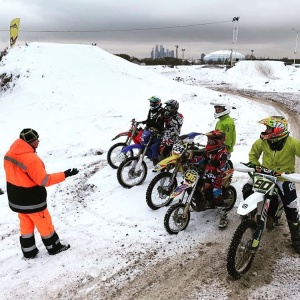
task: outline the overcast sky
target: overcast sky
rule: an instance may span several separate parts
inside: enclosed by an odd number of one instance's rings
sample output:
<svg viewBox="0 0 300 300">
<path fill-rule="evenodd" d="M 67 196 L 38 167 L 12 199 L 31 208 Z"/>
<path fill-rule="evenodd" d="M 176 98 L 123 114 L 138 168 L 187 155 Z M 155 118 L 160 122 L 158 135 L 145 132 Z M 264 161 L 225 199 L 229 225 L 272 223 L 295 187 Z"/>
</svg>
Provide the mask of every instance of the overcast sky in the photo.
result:
<svg viewBox="0 0 300 300">
<path fill-rule="evenodd" d="M 238 24 L 238 35 L 235 50 L 245 55 L 254 50 L 253 54 L 258 57 L 280 58 L 285 57 L 294 58 L 297 34 L 292 28 L 300 30 L 300 0 L 253 0 L 249 1 L 241 0 L 161 0 L 68 0 L 0 0 L 0 45 L 2 50 L 5 46 L 9 46 L 9 25 L 11 20 L 17 17 L 21 18 L 19 35 L 17 46 L 36 41 L 41 42 L 96 44 L 101 48 L 114 54 L 125 53 L 139 58 L 150 57 L 151 50 L 157 44 L 161 44 L 170 50 L 175 50 L 175 45 L 179 45 L 179 57 L 182 58 L 182 49 L 185 49 L 184 58 L 199 58 L 202 52 L 206 54 L 219 50 L 231 49 L 233 44 L 233 17 L 240 17 Z M 27 31 L 97 31 L 95 32 L 48 32 L 44 33 Z M 176 28 L 153 29 L 162 27 L 174 27 Z M 298 55 L 300 47 L 298 39 Z"/>
</svg>

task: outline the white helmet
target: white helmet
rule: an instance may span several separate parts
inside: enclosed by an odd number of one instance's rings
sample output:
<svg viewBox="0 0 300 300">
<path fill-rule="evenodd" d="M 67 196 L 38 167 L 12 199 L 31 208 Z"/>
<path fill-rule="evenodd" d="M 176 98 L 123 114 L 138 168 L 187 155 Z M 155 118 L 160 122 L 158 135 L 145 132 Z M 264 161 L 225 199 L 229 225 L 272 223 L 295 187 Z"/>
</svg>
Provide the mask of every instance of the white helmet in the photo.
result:
<svg viewBox="0 0 300 300">
<path fill-rule="evenodd" d="M 219 102 L 211 102 L 210 104 L 214 106 L 215 107 L 223 107 L 224 109 L 224 111 L 217 113 L 216 111 L 214 114 L 214 118 L 216 119 L 228 114 L 231 112 L 231 106 L 230 106 L 227 104 L 226 104 Z"/>
</svg>

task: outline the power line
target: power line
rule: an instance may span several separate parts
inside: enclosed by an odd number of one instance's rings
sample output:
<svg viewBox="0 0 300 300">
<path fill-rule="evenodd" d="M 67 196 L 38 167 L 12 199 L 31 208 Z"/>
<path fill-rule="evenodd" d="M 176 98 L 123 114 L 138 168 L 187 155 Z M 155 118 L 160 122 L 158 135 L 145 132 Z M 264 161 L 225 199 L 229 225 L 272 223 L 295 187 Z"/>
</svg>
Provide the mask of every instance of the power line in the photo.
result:
<svg viewBox="0 0 300 300">
<path fill-rule="evenodd" d="M 22 32 L 39 33 L 37 32 L 44 33 L 91 33 L 112 32 L 119 32 L 136 31 L 157 30 L 167 29 L 178 28 L 201 26 L 217 24 L 223 23 L 232 22 L 232 19 L 227 21 L 212 22 L 206 23 L 197 24 L 183 25 L 174 26 L 158 27 L 143 28 L 135 29 L 119 29 L 113 30 L 115 29 L 109 30 L 85 30 L 81 31 L 71 30 L 21 30 Z M 0 28 L 0 32 L 6 31 L 10 31 L 8 30 L 1 30 Z"/>
</svg>

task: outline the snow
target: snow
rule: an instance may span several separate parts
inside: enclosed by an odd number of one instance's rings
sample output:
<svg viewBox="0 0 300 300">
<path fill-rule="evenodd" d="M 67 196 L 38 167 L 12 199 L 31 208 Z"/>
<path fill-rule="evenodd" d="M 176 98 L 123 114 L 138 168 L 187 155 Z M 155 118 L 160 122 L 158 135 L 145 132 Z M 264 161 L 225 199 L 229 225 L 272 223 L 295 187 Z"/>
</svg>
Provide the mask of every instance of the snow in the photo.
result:
<svg viewBox="0 0 300 300">
<path fill-rule="evenodd" d="M 145 203 L 145 191 L 150 181 L 156 175 L 151 172 L 151 162 L 147 162 L 149 169 L 147 178 L 142 185 L 129 189 L 122 188 L 117 181 L 116 172 L 107 164 L 106 155 L 110 147 L 121 140 L 111 141 L 118 133 L 129 129 L 131 119 L 145 120 L 149 107 L 148 98 L 154 95 L 161 97 L 162 101 L 177 99 L 180 104 L 179 111 L 185 116 L 182 134 L 194 131 L 207 132 L 213 129 L 216 121 L 213 116 L 214 110 L 210 102 L 221 100 L 236 108 L 230 114 L 236 120 L 237 142 L 232 158 L 233 163 L 247 162 L 251 145 L 258 137 L 263 128 L 257 121 L 269 115 L 276 115 L 283 113 L 271 105 L 266 105 L 238 96 L 215 91 L 198 85 L 203 84 L 228 84 L 238 89 L 250 89 L 263 92 L 278 92 L 299 94 L 300 70 L 279 62 L 267 61 L 261 62 L 241 61 L 233 69 L 216 68 L 212 69 L 196 66 L 172 68 L 164 67 L 144 67 L 133 64 L 93 46 L 31 43 L 27 46 L 14 48 L 1 60 L 0 73 L 13 74 L 13 82 L 7 90 L 0 93 L 1 116 L 0 120 L 1 136 L 0 152 L 2 157 L 23 128 L 33 127 L 40 134 L 40 144 L 37 150 L 38 154 L 44 162 L 48 173 L 63 171 L 75 167 L 80 170 L 78 175 L 68 178 L 64 182 L 48 188 L 48 206 L 55 228 L 63 243 L 70 243 L 71 249 L 56 256 L 49 256 L 37 232 L 36 242 L 40 252 L 34 260 L 23 260 L 19 242 L 18 215 L 9 209 L 6 193 L 0 196 L 0 286 L 0 299 L 42 299 L 67 298 L 70 291 L 77 289 L 82 297 L 89 291 L 95 289 L 97 281 L 105 282 L 119 274 L 120 284 L 129 276 L 124 270 L 138 259 L 143 261 L 129 277 L 133 278 L 149 265 L 175 255 L 192 246 L 213 242 L 220 239 L 221 234 L 217 228 L 218 216 L 213 210 L 193 215 L 188 228 L 176 236 L 168 235 L 164 228 L 163 220 L 167 207 L 153 212 Z M 241 189 L 247 178 L 245 174 L 235 172 L 233 184 L 238 192 L 236 208 L 241 200 Z M 5 191 L 5 178 L 4 169 L 0 168 L 0 188 Z M 238 219 L 235 208 L 228 214 L 231 220 Z M 298 257 L 291 262 L 299 268 L 300 264 Z M 222 297 L 227 298 L 226 290 L 222 287 Z M 283 259 L 278 259 L 278 265 L 284 264 Z M 280 289 L 285 288 L 280 277 Z M 299 103 L 294 103 L 295 110 L 299 109 Z M 85 284 L 94 282 L 87 290 Z M 270 285 L 269 290 L 278 285 L 275 280 L 274 286 Z"/>
</svg>

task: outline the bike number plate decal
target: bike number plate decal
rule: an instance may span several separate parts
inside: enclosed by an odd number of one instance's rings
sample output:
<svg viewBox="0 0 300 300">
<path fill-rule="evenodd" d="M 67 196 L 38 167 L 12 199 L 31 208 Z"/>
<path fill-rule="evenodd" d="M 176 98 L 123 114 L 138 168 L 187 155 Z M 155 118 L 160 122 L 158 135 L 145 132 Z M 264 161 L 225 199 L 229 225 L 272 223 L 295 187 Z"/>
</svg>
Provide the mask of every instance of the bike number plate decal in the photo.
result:
<svg viewBox="0 0 300 300">
<path fill-rule="evenodd" d="M 274 182 L 273 182 L 267 178 L 262 176 L 259 176 L 254 178 L 254 183 L 253 187 L 257 192 L 266 193 L 271 189 L 274 184 Z"/>
<path fill-rule="evenodd" d="M 198 177 L 198 175 L 196 171 L 192 170 L 188 170 L 188 172 L 187 170 L 184 176 L 184 183 L 190 186 L 192 186 L 196 181 Z"/>
<path fill-rule="evenodd" d="M 173 145 L 172 152 L 174 155 L 178 155 L 182 154 L 185 148 L 182 144 L 176 144 L 176 143 Z"/>
</svg>

